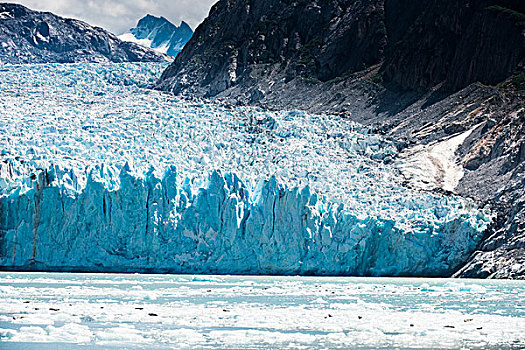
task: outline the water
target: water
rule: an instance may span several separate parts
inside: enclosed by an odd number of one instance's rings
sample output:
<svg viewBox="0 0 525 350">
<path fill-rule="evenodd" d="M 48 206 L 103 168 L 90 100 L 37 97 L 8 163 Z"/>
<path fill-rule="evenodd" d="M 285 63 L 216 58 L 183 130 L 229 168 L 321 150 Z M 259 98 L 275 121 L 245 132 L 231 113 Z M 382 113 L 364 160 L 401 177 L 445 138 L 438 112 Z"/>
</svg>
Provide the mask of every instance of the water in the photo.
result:
<svg viewBox="0 0 525 350">
<path fill-rule="evenodd" d="M 525 282 L 514 281 L 386 278 L 222 276 L 22 273 L 2 272 L 0 276 L 0 349 L 100 349 L 113 348 L 126 349 L 143 348 L 147 349 L 182 348 L 214 349 L 343 348 L 373 349 L 377 348 L 444 349 L 474 348 L 513 349 L 525 348 Z"/>
</svg>

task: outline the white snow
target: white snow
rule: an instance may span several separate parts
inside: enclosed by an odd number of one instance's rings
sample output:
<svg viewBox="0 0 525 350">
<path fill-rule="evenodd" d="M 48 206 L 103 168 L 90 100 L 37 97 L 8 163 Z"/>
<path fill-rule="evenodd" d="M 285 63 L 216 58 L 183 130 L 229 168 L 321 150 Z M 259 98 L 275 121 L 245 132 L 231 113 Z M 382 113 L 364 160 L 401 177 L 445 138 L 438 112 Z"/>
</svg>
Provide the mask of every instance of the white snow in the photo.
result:
<svg viewBox="0 0 525 350">
<path fill-rule="evenodd" d="M 152 47 L 152 40 L 148 38 L 140 39 L 136 38 L 132 33 L 125 33 L 123 34 L 118 36 L 118 37 L 121 41 L 132 42 L 151 49 L 163 54 L 167 54 L 168 48 L 169 50 L 169 42 L 166 43 L 158 47 Z"/>
<path fill-rule="evenodd" d="M 2 19 L 13 18 L 12 14 L 9 12 L 0 12 L 0 19 Z"/>
<path fill-rule="evenodd" d="M 470 135 L 480 125 L 477 125 L 462 133 L 450 137 L 444 141 L 434 142 L 427 145 L 417 145 L 402 152 L 399 156 L 400 160 L 397 162 L 397 166 L 408 180 L 417 187 L 425 189 L 440 188 L 453 192 L 464 175 L 464 171 L 456 154 L 457 150 Z"/>
<path fill-rule="evenodd" d="M 48 38 L 43 36 L 41 33 L 37 32 L 36 34 L 36 38 L 40 39 L 39 40 L 39 41 L 44 42 L 48 42 L 49 39 Z"/>
</svg>

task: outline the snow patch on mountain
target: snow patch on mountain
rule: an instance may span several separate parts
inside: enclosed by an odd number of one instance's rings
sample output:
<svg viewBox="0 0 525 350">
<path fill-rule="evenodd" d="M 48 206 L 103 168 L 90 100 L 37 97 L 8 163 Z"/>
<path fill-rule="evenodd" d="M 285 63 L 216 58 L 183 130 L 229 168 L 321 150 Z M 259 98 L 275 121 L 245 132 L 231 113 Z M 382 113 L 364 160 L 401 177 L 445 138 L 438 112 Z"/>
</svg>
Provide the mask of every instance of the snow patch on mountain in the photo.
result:
<svg viewBox="0 0 525 350">
<path fill-rule="evenodd" d="M 147 38 L 143 39 L 137 39 L 133 34 L 129 33 L 126 33 L 119 36 L 118 37 L 120 40 L 128 42 L 133 42 L 146 47 L 151 47 L 152 40 Z M 167 52 L 163 52 L 161 53 L 165 53 Z M 158 51 L 157 49 L 154 50 Z"/>
<path fill-rule="evenodd" d="M 448 191 L 453 192 L 464 175 L 464 170 L 456 154 L 458 149 L 470 135 L 470 134 L 482 124 L 479 124 L 466 131 L 450 137 L 443 141 L 436 142 L 426 145 L 418 145 L 403 151 L 400 155 L 397 165 L 401 171 L 411 183 L 420 188 L 427 189 L 441 188 Z"/>
<path fill-rule="evenodd" d="M 0 12 L 0 19 L 13 18 L 12 14 L 9 12 L 7 11 L 3 11 L 5 12 Z"/>
</svg>

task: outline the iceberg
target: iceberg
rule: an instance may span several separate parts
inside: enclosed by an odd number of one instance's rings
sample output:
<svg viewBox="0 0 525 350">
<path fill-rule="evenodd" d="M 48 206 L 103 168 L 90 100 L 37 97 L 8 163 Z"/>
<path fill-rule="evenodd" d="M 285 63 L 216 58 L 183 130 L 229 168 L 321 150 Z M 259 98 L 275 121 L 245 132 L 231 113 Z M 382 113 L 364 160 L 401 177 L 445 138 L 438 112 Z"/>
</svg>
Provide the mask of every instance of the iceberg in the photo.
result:
<svg viewBox="0 0 525 350">
<path fill-rule="evenodd" d="M 243 107 L 235 108 L 198 101 L 183 100 L 168 94 L 147 89 L 159 76 L 165 64 L 125 64 L 20 65 L 3 67 L 0 73 L 1 99 L 0 110 L 0 268 L 16 270 L 243 274 L 360 275 L 389 276 L 443 276 L 452 274 L 476 248 L 492 218 L 491 212 L 464 198 L 408 188 L 393 161 L 398 151 L 395 141 L 373 134 L 365 127 L 331 115 L 313 115 L 299 111 L 272 112 Z"/>
</svg>

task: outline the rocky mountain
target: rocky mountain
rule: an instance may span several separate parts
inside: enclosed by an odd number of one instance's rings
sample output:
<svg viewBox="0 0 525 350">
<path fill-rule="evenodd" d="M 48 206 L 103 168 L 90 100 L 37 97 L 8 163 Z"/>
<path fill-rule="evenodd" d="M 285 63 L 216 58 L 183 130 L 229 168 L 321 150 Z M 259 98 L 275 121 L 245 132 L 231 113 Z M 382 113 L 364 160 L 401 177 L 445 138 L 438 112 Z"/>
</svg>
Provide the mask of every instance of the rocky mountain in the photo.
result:
<svg viewBox="0 0 525 350">
<path fill-rule="evenodd" d="M 148 14 L 144 18 L 140 19 L 136 27 L 129 30 L 130 31 L 119 36 L 119 39 L 130 42 L 134 42 L 162 53 L 174 57 L 181 51 L 184 46 L 192 37 L 193 31 L 187 23 L 182 21 L 179 27 L 175 25 L 163 17 L 156 17 Z"/>
<path fill-rule="evenodd" d="M 331 113 L 360 122 L 397 140 L 402 151 L 396 162 L 406 178 L 406 186 L 433 191 L 451 191 L 490 206 L 496 217 L 484 240 L 456 275 L 467 277 L 525 277 L 525 2 L 518 0 L 434 0 L 419 2 L 404 0 L 295 0 L 220 0 L 211 10 L 207 19 L 197 28 L 193 37 L 160 78 L 158 88 L 178 94 L 211 98 L 231 104 L 252 104 L 271 109 L 300 109 L 320 113 Z M 454 156 L 452 161 L 444 158 L 448 151 Z"/>
<path fill-rule="evenodd" d="M 40 12 L 31 10 L 21 5 L 8 3 L 0 3 L 0 63 L 7 64 L 34 63 L 49 63 L 56 62 L 61 63 L 84 62 L 136 62 L 141 61 L 150 62 L 167 61 L 166 56 L 136 44 L 122 41 L 112 34 L 101 28 L 92 26 L 79 20 L 63 18 L 48 12 Z"/>
</svg>

